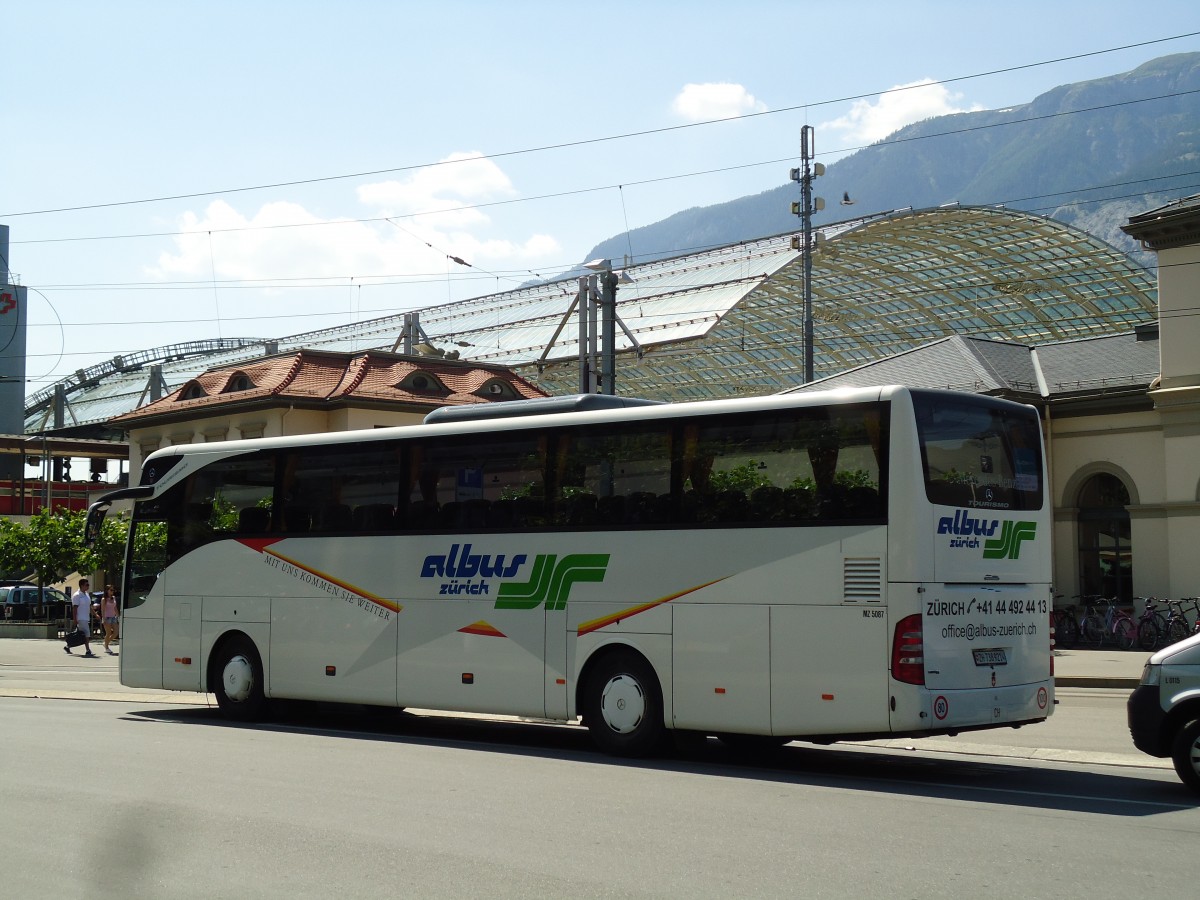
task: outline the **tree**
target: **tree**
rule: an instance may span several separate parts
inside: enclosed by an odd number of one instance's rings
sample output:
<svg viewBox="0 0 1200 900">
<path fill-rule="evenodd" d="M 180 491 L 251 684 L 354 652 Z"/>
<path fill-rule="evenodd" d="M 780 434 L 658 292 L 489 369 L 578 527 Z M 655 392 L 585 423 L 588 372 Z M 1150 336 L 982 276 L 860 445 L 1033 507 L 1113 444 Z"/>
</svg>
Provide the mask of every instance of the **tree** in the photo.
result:
<svg viewBox="0 0 1200 900">
<path fill-rule="evenodd" d="M 31 537 L 28 528 L 8 518 L 2 518 L 0 522 L 0 570 L 10 577 L 23 577 L 31 570 L 29 548 Z"/>
<path fill-rule="evenodd" d="M 83 524 L 85 515 L 82 511 L 76 512 L 44 509 L 29 519 L 28 525 L 21 525 L 8 519 L 0 520 L 0 567 L 16 571 L 33 571 L 33 575 L 40 583 L 47 584 L 58 581 L 74 571 L 89 572 L 96 566 L 97 556 L 83 544 Z"/>
</svg>

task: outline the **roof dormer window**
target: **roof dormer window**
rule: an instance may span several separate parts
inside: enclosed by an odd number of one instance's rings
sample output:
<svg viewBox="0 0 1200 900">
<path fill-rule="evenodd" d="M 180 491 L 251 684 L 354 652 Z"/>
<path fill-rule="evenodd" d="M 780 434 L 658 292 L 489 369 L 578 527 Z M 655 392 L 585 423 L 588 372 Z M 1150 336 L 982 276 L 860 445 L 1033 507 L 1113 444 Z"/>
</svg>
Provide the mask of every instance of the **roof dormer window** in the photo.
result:
<svg viewBox="0 0 1200 900">
<path fill-rule="evenodd" d="M 181 391 L 179 398 L 181 401 L 185 401 L 199 399 L 208 396 L 206 392 L 199 382 L 193 380 L 186 385 Z"/>
<path fill-rule="evenodd" d="M 511 400 L 520 398 L 517 392 L 508 382 L 499 379 L 493 378 L 480 387 L 475 393 L 489 400 Z"/>
<path fill-rule="evenodd" d="M 255 384 L 245 372 L 238 371 L 231 376 L 222 392 L 223 393 L 239 392 L 249 390 L 255 387 Z"/>
<path fill-rule="evenodd" d="M 446 395 L 450 393 L 449 389 L 435 376 L 427 372 L 418 370 L 408 374 L 397 386 L 400 389 L 416 394 L 439 395 Z"/>
</svg>

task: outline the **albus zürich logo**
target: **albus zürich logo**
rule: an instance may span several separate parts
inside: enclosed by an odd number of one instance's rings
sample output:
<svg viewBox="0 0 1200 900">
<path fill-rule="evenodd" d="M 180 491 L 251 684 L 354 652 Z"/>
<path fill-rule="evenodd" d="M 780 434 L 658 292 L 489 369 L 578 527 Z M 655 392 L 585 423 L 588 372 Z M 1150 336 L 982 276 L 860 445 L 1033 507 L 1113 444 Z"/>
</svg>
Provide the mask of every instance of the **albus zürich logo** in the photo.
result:
<svg viewBox="0 0 1200 900">
<path fill-rule="evenodd" d="M 426 557 L 422 565 L 421 578 L 442 579 L 438 593 L 445 596 L 463 594 L 478 596 L 491 596 L 493 587 L 497 587 L 495 609 L 534 609 L 544 604 L 547 610 L 564 610 L 572 587 L 578 582 L 600 582 L 604 579 L 610 554 L 567 554 L 560 559 L 556 554 L 539 554 L 535 556 L 525 581 L 511 580 L 522 574 L 528 562 L 527 554 L 516 554 L 509 559 L 503 554 L 498 555 L 473 553 L 471 544 L 453 544 L 447 554 L 432 554 Z"/>
<path fill-rule="evenodd" d="M 979 548 L 983 538 L 983 559 L 1019 559 L 1022 543 L 1036 538 L 1036 522 L 979 518 L 971 515 L 971 511 L 959 509 L 953 517 L 946 516 L 939 519 L 938 534 L 951 535 L 949 546 L 953 548 Z"/>
</svg>

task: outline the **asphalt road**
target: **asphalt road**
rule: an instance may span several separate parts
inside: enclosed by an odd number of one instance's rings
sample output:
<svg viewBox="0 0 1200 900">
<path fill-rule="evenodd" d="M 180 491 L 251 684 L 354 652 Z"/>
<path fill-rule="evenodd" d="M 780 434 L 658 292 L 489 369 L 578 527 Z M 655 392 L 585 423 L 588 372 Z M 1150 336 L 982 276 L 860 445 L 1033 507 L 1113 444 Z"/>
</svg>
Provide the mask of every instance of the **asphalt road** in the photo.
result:
<svg viewBox="0 0 1200 900">
<path fill-rule="evenodd" d="M 0 697 L 6 764 L 0 771 L 5 828 L 0 897 L 514 897 L 961 897 L 966 896 L 1194 898 L 1193 852 L 1200 843 L 1200 802 L 1162 768 L 839 745 L 828 749 L 795 744 L 767 760 L 748 762 L 729 756 L 715 740 L 682 757 L 634 762 L 614 760 L 594 752 L 582 728 L 290 705 L 270 724 L 238 727 L 203 706 Z"/>
<path fill-rule="evenodd" d="M 1200 797 L 1182 787 L 1167 761 L 1148 758 L 1131 747 L 1124 721 L 1125 688 L 1059 688 L 1057 713 L 1043 725 L 918 740 L 909 739 L 818 747 L 797 743 L 766 759 L 745 760 L 713 740 L 668 759 L 628 762 L 596 754 L 583 728 L 498 718 L 283 704 L 271 723 L 243 727 L 226 722 L 204 696 L 126 689 L 117 683 L 116 656 L 67 657 L 56 642 L 0 641 L 0 730 L 6 759 L 0 770 L 0 898 L 263 897 L 949 897 L 976 896 L 1193 898 L 1196 880 L 1190 862 L 1200 838 Z M 1093 657 L 1072 663 L 1125 683 L 1141 660 Z"/>
</svg>

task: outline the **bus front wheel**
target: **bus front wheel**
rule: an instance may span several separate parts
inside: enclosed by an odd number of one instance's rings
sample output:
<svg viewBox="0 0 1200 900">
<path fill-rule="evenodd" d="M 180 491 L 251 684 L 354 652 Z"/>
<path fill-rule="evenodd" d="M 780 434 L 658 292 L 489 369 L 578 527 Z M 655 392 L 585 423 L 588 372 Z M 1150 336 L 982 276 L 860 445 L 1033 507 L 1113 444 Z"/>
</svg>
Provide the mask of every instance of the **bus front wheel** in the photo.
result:
<svg viewBox="0 0 1200 900">
<path fill-rule="evenodd" d="M 236 637 L 222 644 L 214 661 L 213 680 L 218 705 L 225 717 L 239 721 L 252 721 L 260 719 L 265 712 L 267 703 L 264 692 L 262 663 L 254 644 L 246 637 Z"/>
<path fill-rule="evenodd" d="M 616 756 L 635 757 L 649 755 L 662 747 L 666 736 L 660 687 L 652 667 L 641 655 L 631 651 L 625 650 L 609 654 L 598 662 L 588 679 L 583 704 L 583 718 L 595 743 L 602 751 Z"/>
</svg>

